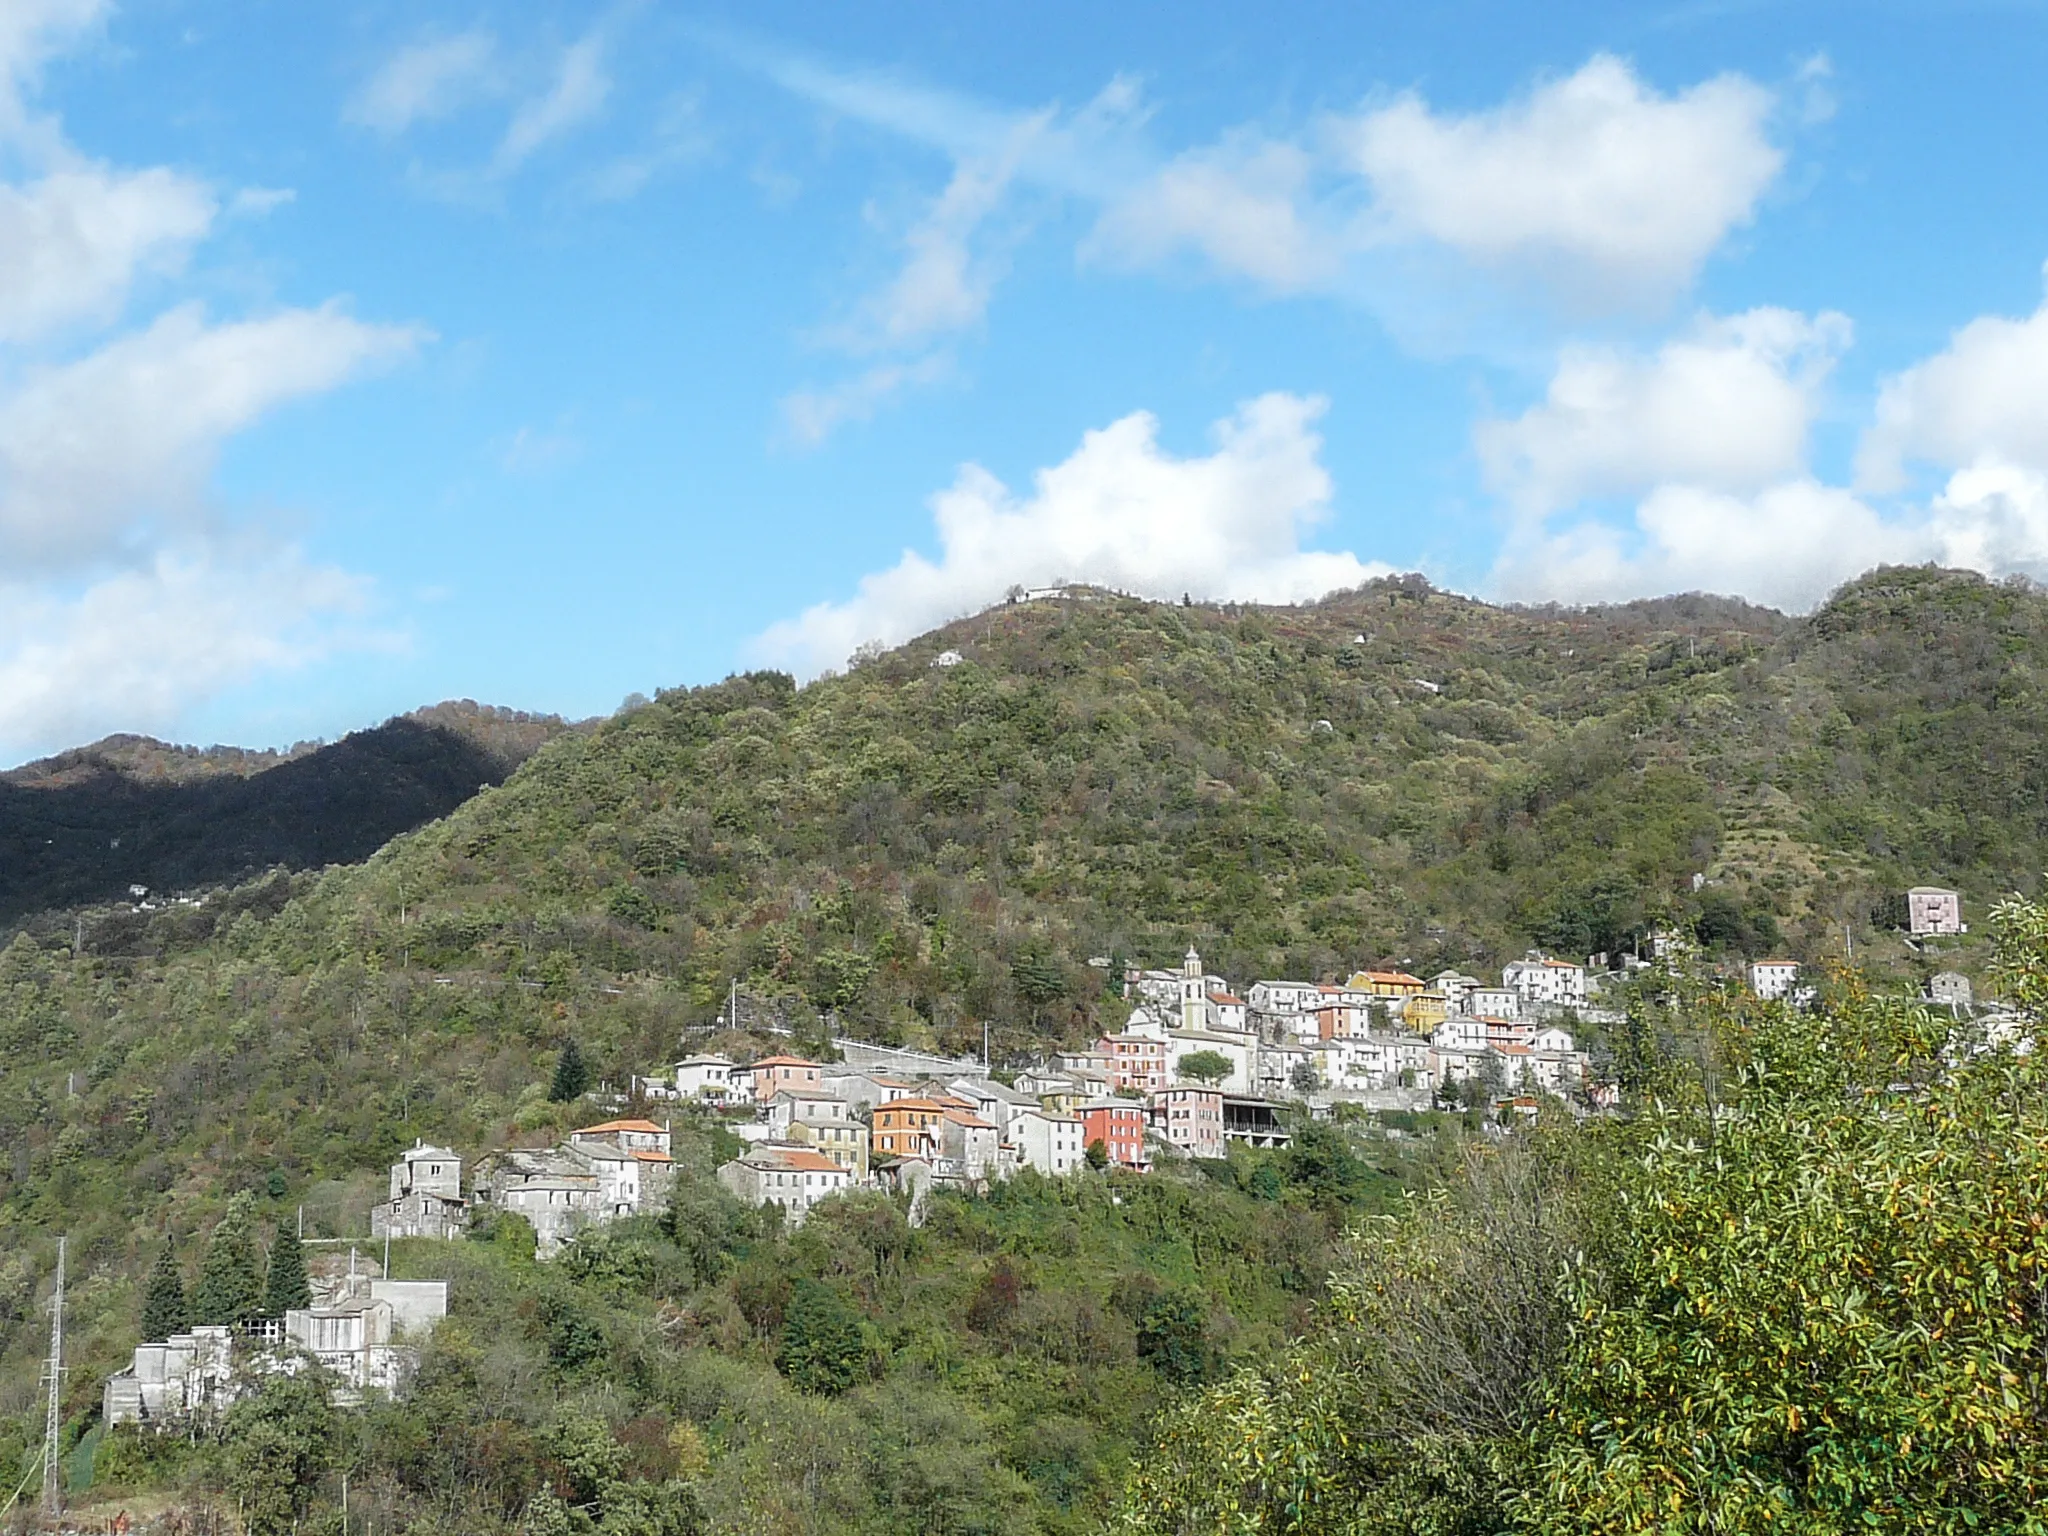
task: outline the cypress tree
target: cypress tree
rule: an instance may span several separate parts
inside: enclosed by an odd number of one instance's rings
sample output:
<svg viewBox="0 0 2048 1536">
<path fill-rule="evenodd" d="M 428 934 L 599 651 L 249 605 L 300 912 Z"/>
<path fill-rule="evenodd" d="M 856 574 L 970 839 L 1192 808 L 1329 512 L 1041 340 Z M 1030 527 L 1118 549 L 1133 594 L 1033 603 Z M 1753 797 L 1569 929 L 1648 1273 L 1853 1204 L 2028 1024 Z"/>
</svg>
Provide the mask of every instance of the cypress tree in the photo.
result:
<svg viewBox="0 0 2048 1536">
<path fill-rule="evenodd" d="M 172 1243 L 167 1238 L 148 1278 L 141 1316 L 141 1328 L 144 1342 L 159 1342 L 190 1327 L 190 1313 Z"/>
<path fill-rule="evenodd" d="M 203 1325 L 239 1325 L 258 1315 L 262 1297 L 250 1220 L 253 1200 L 244 1193 L 233 1198 L 211 1235 L 190 1303 L 193 1322 Z"/>
<path fill-rule="evenodd" d="M 275 1232 L 269 1253 L 263 1304 L 263 1315 L 280 1320 L 288 1310 L 311 1307 L 312 1299 L 301 1243 L 295 1229 L 280 1223 Z"/>
<path fill-rule="evenodd" d="M 551 1102 L 568 1103 L 581 1098 L 589 1087 L 589 1073 L 576 1040 L 572 1037 L 564 1040 L 559 1053 L 548 1095 Z"/>
</svg>

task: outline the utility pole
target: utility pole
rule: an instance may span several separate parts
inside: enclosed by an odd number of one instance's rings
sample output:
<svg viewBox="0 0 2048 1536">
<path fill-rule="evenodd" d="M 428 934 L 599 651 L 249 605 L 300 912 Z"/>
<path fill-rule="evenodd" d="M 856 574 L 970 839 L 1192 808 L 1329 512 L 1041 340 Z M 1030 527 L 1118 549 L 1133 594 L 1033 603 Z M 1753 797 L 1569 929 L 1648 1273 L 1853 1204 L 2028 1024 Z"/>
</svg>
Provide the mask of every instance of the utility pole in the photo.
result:
<svg viewBox="0 0 2048 1536">
<path fill-rule="evenodd" d="M 60 1424 L 61 1383 L 63 1374 L 63 1332 L 65 1276 L 67 1238 L 60 1237 L 52 1312 L 51 1349 L 47 1369 L 48 1392 L 43 1463 L 42 1505 L 47 1518 L 55 1519 L 61 1516 L 63 1509 L 62 1475 L 58 1452 Z"/>
</svg>

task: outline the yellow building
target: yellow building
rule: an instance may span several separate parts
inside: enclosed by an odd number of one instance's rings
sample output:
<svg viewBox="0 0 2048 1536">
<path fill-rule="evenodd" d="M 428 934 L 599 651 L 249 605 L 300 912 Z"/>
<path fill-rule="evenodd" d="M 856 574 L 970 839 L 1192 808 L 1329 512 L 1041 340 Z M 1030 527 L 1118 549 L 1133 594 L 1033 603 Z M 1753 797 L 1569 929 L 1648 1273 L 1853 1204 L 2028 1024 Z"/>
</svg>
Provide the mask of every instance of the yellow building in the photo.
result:
<svg viewBox="0 0 2048 1536">
<path fill-rule="evenodd" d="M 1426 988 L 1409 996 L 1404 1003 L 1403 1022 L 1408 1032 L 1421 1035 L 1428 1035 L 1449 1016 L 1449 1002 L 1444 994 Z"/>
<path fill-rule="evenodd" d="M 1407 999 L 1425 991 L 1425 983 L 1419 978 L 1400 971 L 1362 971 L 1353 975 L 1348 984 L 1351 989 L 1364 992 L 1373 997 Z"/>
</svg>

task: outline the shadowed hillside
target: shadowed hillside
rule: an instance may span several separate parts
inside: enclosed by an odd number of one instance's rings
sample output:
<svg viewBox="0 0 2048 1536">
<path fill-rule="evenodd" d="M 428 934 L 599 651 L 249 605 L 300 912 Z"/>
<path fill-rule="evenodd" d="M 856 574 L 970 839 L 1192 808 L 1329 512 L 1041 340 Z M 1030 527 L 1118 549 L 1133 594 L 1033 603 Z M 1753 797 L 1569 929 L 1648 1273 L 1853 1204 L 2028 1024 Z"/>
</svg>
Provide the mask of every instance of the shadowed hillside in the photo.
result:
<svg viewBox="0 0 2048 1536">
<path fill-rule="evenodd" d="M 138 884 L 160 894 L 229 883 L 278 865 L 298 870 L 360 861 L 394 836 L 445 814 L 484 786 L 500 782 L 562 726 L 560 720 L 452 703 L 400 717 L 327 746 L 297 748 L 287 753 L 173 747 L 141 737 L 119 736 L 0 775 L 0 922 L 51 908 L 116 900 Z"/>
</svg>

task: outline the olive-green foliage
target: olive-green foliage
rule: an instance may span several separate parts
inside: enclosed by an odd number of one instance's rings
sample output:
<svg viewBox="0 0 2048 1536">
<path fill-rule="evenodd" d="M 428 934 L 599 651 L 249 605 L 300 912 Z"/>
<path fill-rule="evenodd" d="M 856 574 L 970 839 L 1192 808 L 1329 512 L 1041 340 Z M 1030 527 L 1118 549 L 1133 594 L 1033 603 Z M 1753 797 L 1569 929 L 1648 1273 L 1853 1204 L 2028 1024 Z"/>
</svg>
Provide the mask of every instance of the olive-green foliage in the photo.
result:
<svg viewBox="0 0 2048 1536">
<path fill-rule="evenodd" d="M 1635 1119 L 1587 1128 L 1554 1127 L 1477 1161 L 1463 1181 L 1361 1238 L 1339 1276 L 1321 1334 L 1168 1417 L 1157 1456 L 1132 1479 L 1120 1523 L 1128 1532 L 1320 1532 L 1765 1533 L 1831 1536 L 1858 1530 L 2035 1533 L 2048 1483 L 2048 1337 L 2039 1300 L 2048 1251 L 2048 1068 L 2039 1052 L 1974 1038 L 1949 1015 L 1841 986 L 1818 1017 L 1766 1006 L 1700 1006 L 1705 1057 L 1671 1072 Z M 2020 997 L 2048 998 L 2048 908 L 2016 900 L 1996 913 L 2001 973 Z"/>
<path fill-rule="evenodd" d="M 1231 1059 L 1220 1052 L 1209 1050 L 1187 1053 L 1179 1062 L 1179 1075 L 1188 1080 L 1213 1084 L 1222 1082 L 1232 1071 Z"/>
<path fill-rule="evenodd" d="M 785 1314 L 776 1364 L 786 1378 L 804 1391 L 833 1396 L 848 1390 L 860 1380 L 867 1364 L 859 1313 L 826 1285 L 807 1279 L 798 1281 Z"/>
<path fill-rule="evenodd" d="M 252 1536 L 278 1536 L 293 1529 L 311 1506 L 334 1451 L 334 1411 L 329 1407 L 326 1380 L 317 1372 L 292 1375 L 274 1375 L 232 1408 L 223 1431 L 225 1485 L 239 1505 L 243 1522 Z"/>
</svg>

